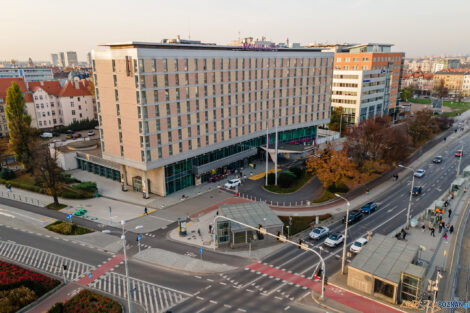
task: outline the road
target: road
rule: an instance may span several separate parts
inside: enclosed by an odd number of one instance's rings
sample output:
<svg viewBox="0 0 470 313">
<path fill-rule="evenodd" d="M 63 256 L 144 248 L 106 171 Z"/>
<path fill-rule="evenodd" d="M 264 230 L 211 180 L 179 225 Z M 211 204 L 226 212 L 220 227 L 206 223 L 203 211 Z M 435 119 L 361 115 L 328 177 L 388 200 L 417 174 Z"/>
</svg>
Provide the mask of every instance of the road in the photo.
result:
<svg viewBox="0 0 470 313">
<path fill-rule="evenodd" d="M 321 308 L 307 308 L 296 306 L 295 301 L 310 296 L 309 289 L 266 273 L 250 270 L 246 267 L 251 263 L 247 259 L 210 252 L 206 255 L 211 261 L 238 266 L 239 270 L 215 275 L 193 276 L 151 267 L 141 262 L 131 261 L 129 265 L 132 286 L 137 289 L 132 299 L 150 312 L 163 312 L 172 306 L 171 312 L 306 312 L 313 311 L 324 312 Z M 42 237 L 38 238 L 35 234 L 0 226 L 0 239 L 5 245 L 0 255 L 4 256 L 9 253 L 10 259 L 24 255 L 34 255 L 41 260 L 29 266 L 37 267 L 47 272 L 54 270 L 49 261 L 60 260 L 55 265 L 75 261 L 76 274 L 83 274 L 98 267 L 113 256 L 105 253 L 53 238 Z M 388 234 L 405 222 L 412 174 L 408 174 L 409 178 L 400 182 L 381 196 L 370 200 L 378 203 L 379 209 L 359 222 L 350 226 L 348 234 L 348 245 L 371 230 L 375 233 Z M 413 198 L 412 216 L 420 212 L 431 204 L 449 185 L 455 178 L 458 159 L 453 154 L 460 146 L 459 142 L 453 142 L 439 152 L 445 158 L 442 164 L 432 164 L 430 160 L 424 160 L 422 168 L 426 170 L 426 176 L 416 180 L 416 185 L 423 186 L 423 194 Z M 265 264 L 282 271 L 307 277 L 311 276 L 318 262 L 317 258 L 309 253 L 291 246 L 287 246 L 262 260 Z M 122 298 L 124 294 L 123 266 L 119 265 L 112 272 L 108 272 L 93 283 L 94 287 Z M 173 251 L 182 254 L 193 251 L 197 256 L 197 248 L 165 240 L 165 230 L 160 230 L 144 236 L 145 243 L 150 246 Z M 328 275 L 339 270 L 341 266 L 341 247 L 334 249 L 323 249 L 322 254 L 326 260 Z M 65 218 L 58 212 L 45 210 L 1 198 L 0 201 L 9 205 L 60 219 Z M 130 256 L 137 251 L 134 234 L 128 232 Z M 470 158 L 465 156 L 470 153 L 470 148 L 464 148 L 464 158 L 462 159 L 461 170 L 470 164 Z M 338 223 L 331 226 L 331 231 L 343 232 L 344 226 Z M 83 220 L 84 226 L 98 228 L 92 221 Z M 464 136 L 462 142 L 469 146 L 470 136 Z M 312 247 L 318 248 L 322 243 L 310 242 Z M 60 276 L 62 272 L 55 270 L 52 274 Z"/>
</svg>

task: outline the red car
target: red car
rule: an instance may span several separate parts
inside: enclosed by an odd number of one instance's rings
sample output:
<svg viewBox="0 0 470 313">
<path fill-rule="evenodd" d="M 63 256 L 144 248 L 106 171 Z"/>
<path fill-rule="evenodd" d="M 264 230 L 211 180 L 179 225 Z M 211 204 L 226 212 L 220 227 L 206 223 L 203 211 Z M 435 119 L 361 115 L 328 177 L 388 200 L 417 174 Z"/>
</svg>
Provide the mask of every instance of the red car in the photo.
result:
<svg viewBox="0 0 470 313">
<path fill-rule="evenodd" d="M 77 139 L 82 137 L 83 136 L 79 133 L 73 135 L 73 139 Z"/>
<path fill-rule="evenodd" d="M 462 157 L 463 155 L 463 150 L 459 150 L 455 153 L 455 157 Z"/>
</svg>

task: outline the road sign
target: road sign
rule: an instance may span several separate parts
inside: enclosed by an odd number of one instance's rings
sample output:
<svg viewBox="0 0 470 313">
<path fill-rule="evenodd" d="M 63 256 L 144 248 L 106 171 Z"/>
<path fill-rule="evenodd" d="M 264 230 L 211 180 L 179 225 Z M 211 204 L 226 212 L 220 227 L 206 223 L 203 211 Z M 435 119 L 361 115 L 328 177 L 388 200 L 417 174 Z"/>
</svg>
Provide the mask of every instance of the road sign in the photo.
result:
<svg viewBox="0 0 470 313">
<path fill-rule="evenodd" d="M 67 214 L 66 218 L 70 220 L 72 219 L 72 214 L 70 213 L 71 214 Z"/>
<path fill-rule="evenodd" d="M 92 272 L 90 272 L 88 276 L 89 279 L 93 278 L 92 277 Z"/>
<path fill-rule="evenodd" d="M 109 212 L 111 215 L 112 211 L 112 208 L 110 206 L 109 208 Z"/>
<path fill-rule="evenodd" d="M 204 253 L 203 252 L 203 248 L 200 249 L 200 254 Z"/>
<path fill-rule="evenodd" d="M 137 241 L 140 241 L 142 237 L 142 236 L 140 233 L 137 237 Z"/>
</svg>

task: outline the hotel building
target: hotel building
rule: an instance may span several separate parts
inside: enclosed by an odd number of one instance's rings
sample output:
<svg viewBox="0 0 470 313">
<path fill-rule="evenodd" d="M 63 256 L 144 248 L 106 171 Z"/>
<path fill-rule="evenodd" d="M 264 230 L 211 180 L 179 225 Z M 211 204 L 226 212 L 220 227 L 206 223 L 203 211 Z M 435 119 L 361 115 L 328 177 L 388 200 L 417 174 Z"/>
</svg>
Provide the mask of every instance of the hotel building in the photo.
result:
<svg viewBox="0 0 470 313">
<path fill-rule="evenodd" d="M 318 126 L 329 122 L 330 103 L 333 68 L 333 53 L 325 53 L 317 49 L 279 49 L 271 48 L 266 50 L 214 45 L 129 42 L 125 43 L 106 44 L 107 49 L 92 51 L 93 65 L 103 158 L 120 164 L 121 183 L 145 194 L 153 193 L 163 196 L 192 185 L 196 185 L 209 180 L 213 175 L 244 166 L 261 154 L 259 147 L 266 144 L 266 129 L 271 133 L 278 127 L 280 143 L 314 143 Z M 274 136 L 270 136 L 270 141 L 274 141 Z"/>
</svg>

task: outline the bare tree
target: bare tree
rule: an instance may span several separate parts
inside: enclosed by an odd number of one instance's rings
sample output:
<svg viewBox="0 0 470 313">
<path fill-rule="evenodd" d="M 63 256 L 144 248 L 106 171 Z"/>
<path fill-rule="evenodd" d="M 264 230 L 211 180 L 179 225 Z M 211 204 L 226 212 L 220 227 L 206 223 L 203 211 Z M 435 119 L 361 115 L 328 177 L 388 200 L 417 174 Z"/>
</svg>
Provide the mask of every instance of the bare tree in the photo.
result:
<svg viewBox="0 0 470 313">
<path fill-rule="evenodd" d="M 35 150 L 34 165 L 34 169 L 36 176 L 40 178 L 43 188 L 45 188 L 46 192 L 53 197 L 54 205 L 59 205 L 58 197 L 63 187 L 64 179 L 62 174 L 63 170 L 58 166 L 57 161 L 57 150 L 54 145 L 54 149 L 50 149 L 47 144 L 37 144 Z"/>
</svg>

